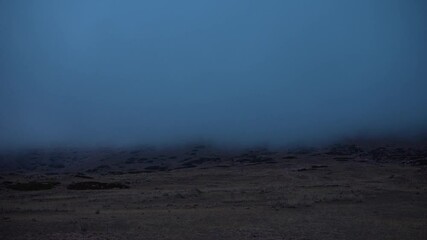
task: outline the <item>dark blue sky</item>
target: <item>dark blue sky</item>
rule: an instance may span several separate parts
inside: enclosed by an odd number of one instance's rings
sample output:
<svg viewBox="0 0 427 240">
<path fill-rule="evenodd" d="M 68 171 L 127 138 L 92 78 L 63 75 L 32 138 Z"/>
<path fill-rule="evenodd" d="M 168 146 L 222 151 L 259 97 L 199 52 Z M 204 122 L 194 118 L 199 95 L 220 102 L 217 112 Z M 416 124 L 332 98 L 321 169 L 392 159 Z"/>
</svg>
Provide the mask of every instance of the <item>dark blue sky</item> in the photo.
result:
<svg viewBox="0 0 427 240">
<path fill-rule="evenodd" d="M 0 0 L 0 147 L 24 147 L 73 145 L 146 144 L 179 143 L 201 139 L 234 144 L 252 144 L 269 143 L 279 145 L 297 142 L 317 142 L 358 134 L 407 134 L 427 130 L 427 3 L 423 0 L 288 0 L 253 1 L 249 0 L 138 1 L 82 0 Z"/>
</svg>

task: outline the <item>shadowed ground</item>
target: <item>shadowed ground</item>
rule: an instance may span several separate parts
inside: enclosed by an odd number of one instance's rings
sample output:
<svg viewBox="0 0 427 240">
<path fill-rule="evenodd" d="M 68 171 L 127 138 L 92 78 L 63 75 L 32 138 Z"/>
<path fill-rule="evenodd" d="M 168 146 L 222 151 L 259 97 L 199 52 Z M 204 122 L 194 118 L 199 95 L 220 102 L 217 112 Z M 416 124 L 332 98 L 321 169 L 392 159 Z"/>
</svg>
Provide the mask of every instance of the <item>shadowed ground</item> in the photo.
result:
<svg viewBox="0 0 427 240">
<path fill-rule="evenodd" d="M 227 152 L 201 146 L 171 150 L 114 150 L 34 152 L 2 155 L 2 163 L 7 171 L 1 174 L 0 217 L 0 239 L 215 239 L 427 239 L 427 152 L 423 146 L 373 146 L 341 145 L 322 149 L 304 149 L 272 152 L 262 149 L 234 152 Z"/>
</svg>

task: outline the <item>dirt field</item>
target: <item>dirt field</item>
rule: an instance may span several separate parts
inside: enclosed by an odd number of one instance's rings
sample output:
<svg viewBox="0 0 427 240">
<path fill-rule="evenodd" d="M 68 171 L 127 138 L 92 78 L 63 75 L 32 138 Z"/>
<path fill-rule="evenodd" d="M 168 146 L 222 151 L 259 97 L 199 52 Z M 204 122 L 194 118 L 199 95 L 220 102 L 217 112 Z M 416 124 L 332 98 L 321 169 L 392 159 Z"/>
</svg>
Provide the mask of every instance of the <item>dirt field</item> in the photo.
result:
<svg viewBox="0 0 427 240">
<path fill-rule="evenodd" d="M 220 151 L 201 146 L 165 151 L 147 149 L 130 151 L 109 150 L 83 151 L 32 151 L 20 154 L 13 153 L 3 154 L 0 194 L 0 240 L 39 239 L 211 239 L 398 239 L 427 240 L 427 152 L 424 148 L 408 146 L 364 147 L 350 145 L 318 149 L 302 149 L 290 151 L 270 151 L 262 149 L 233 152 Z"/>
</svg>

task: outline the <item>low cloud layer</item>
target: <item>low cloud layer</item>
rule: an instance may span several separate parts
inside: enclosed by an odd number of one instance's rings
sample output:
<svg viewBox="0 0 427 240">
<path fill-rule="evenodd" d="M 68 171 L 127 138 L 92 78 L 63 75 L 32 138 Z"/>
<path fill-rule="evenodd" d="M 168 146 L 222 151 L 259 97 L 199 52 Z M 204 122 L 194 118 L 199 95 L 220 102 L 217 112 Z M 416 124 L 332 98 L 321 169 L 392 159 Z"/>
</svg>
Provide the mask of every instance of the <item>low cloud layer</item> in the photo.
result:
<svg viewBox="0 0 427 240">
<path fill-rule="evenodd" d="M 178 144 L 190 141 L 209 141 L 228 144 L 267 144 L 282 145 L 299 142 L 322 142 L 353 135 L 412 134 L 427 130 L 427 4 L 423 0 L 299 1 L 249 1 L 245 0 L 209 1 L 135 1 L 83 0 L 79 1 L 33 0 L 24 1 L 0 0 L 0 148 L 78 145 Z"/>
</svg>

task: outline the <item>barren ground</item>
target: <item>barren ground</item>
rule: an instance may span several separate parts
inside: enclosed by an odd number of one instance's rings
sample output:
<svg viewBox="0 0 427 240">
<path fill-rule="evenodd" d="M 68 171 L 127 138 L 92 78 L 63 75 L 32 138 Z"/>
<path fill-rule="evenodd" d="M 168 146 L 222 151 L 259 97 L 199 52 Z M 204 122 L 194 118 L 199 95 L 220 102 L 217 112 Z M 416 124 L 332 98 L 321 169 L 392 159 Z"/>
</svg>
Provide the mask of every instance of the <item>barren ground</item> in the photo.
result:
<svg viewBox="0 0 427 240">
<path fill-rule="evenodd" d="M 130 151 L 99 150 L 95 151 L 35 151 L 19 154 L 4 154 L 1 161 L 3 170 L 0 177 L 0 240 L 35 239 L 251 239 L 420 239 L 427 240 L 427 153 L 424 147 L 411 146 L 362 147 L 351 145 L 320 149 L 308 149 L 296 151 L 269 151 L 262 149 L 234 152 L 223 152 L 201 146 L 167 151 L 160 151 L 147 149 Z M 95 189 L 82 190 L 90 185 Z M 49 189 L 37 190 L 41 185 Z"/>
</svg>

